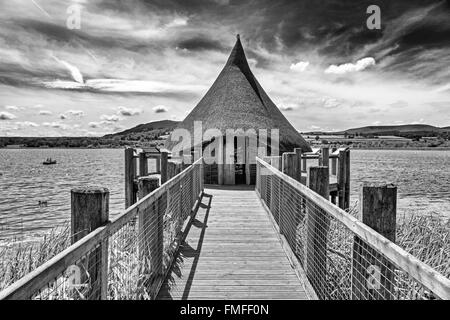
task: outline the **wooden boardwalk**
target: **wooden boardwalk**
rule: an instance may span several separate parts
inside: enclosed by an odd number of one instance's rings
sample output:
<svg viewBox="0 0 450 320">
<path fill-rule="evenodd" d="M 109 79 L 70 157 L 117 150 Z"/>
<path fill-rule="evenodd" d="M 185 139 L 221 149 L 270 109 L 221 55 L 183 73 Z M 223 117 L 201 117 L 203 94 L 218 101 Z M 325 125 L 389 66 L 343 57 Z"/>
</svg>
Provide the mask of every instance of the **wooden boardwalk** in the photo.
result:
<svg viewBox="0 0 450 320">
<path fill-rule="evenodd" d="M 205 189 L 205 194 L 195 220 L 190 229 L 176 261 L 159 294 L 158 299 L 310 299 L 308 292 L 292 267 L 268 216 L 253 188 L 236 186 L 222 186 L 216 189 Z"/>
</svg>

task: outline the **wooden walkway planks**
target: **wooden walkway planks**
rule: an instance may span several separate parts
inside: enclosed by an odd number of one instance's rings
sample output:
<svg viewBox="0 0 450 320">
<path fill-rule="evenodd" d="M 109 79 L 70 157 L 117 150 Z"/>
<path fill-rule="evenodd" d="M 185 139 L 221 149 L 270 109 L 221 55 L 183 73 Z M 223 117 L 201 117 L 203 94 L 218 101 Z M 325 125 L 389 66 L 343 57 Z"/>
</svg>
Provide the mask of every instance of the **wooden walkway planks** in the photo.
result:
<svg viewBox="0 0 450 320">
<path fill-rule="evenodd" d="M 159 294 L 157 299 L 310 299 L 303 284 L 292 267 L 281 245 L 277 235 L 270 221 L 253 188 L 245 186 L 224 186 L 219 188 L 205 189 L 205 194 L 195 220 L 180 251 L 177 259 Z"/>
</svg>

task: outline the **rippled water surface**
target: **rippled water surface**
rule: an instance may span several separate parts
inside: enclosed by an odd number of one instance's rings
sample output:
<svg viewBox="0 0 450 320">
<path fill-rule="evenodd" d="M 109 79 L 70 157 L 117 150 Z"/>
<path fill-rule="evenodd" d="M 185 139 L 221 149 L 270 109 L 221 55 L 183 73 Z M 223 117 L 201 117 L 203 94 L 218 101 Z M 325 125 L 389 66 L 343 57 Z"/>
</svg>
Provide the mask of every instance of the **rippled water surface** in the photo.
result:
<svg viewBox="0 0 450 320">
<path fill-rule="evenodd" d="M 0 239 L 16 236 L 30 237 L 54 226 L 70 221 L 70 190 L 76 186 L 95 185 L 110 188 L 110 213 L 112 217 L 124 209 L 124 157 L 122 149 L 4 149 L 0 149 Z M 352 201 L 358 200 L 358 188 L 361 182 L 391 182 L 398 185 L 398 216 L 413 213 L 423 214 L 433 212 L 450 218 L 450 151 L 420 151 L 352 150 L 351 155 Z M 51 157 L 59 162 L 55 165 L 49 166 L 42 165 L 42 160 Z M 47 200 L 48 206 L 43 208 L 39 207 L 39 200 Z"/>
</svg>

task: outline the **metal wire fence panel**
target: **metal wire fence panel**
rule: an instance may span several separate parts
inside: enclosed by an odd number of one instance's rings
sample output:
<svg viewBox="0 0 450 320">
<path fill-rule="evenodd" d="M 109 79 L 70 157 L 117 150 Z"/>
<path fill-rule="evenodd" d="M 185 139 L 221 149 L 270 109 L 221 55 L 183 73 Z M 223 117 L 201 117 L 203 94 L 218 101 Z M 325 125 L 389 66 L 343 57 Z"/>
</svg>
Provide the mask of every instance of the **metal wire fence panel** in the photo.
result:
<svg viewBox="0 0 450 320">
<path fill-rule="evenodd" d="M 303 268 L 307 278 L 320 299 L 434 299 L 439 298 L 450 299 L 450 281 L 427 265 L 419 261 L 387 239 L 365 225 L 347 212 L 345 212 L 300 183 L 282 173 L 264 161 L 258 159 L 257 191 L 262 201 L 268 208 L 279 228 L 280 232 Z"/>
<path fill-rule="evenodd" d="M 101 299 L 151 299 L 155 298 L 167 272 L 174 260 L 181 238 L 183 228 L 190 219 L 192 210 L 202 191 L 202 158 L 192 165 L 138 202 L 105 226 L 95 230 L 53 258 L 0 293 L 0 299 L 71 299 L 75 300 L 84 299 L 94 300 Z"/>
</svg>

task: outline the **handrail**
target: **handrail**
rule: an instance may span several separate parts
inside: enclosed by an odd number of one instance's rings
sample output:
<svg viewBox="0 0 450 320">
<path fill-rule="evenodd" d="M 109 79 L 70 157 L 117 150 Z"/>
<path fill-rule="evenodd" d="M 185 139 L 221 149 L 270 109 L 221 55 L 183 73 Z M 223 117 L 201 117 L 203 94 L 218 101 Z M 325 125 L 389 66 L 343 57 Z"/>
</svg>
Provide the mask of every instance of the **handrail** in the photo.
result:
<svg viewBox="0 0 450 320">
<path fill-rule="evenodd" d="M 298 190 L 318 206 L 344 225 L 356 235 L 369 245 L 380 252 L 404 271 L 417 281 L 432 291 L 438 296 L 443 299 L 450 299 L 450 280 L 394 243 L 386 238 L 351 215 L 347 212 L 334 205 L 318 194 L 294 179 L 281 172 L 265 161 L 257 157 L 257 162 L 261 164 L 274 175 L 278 177 L 290 185 Z"/>
<path fill-rule="evenodd" d="M 40 266 L 0 292 L 0 300 L 7 299 L 29 299 L 38 291 L 50 282 L 54 281 L 57 276 L 61 274 L 71 265 L 76 263 L 99 245 L 103 241 L 115 233 L 137 216 L 138 212 L 145 210 L 167 191 L 179 182 L 197 166 L 203 164 L 203 157 L 198 160 L 174 177 L 127 209 L 114 219 L 103 226 L 96 229 L 55 256 Z"/>
</svg>

